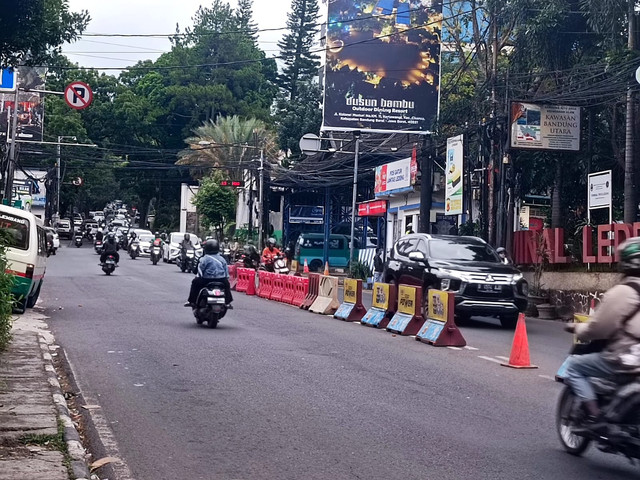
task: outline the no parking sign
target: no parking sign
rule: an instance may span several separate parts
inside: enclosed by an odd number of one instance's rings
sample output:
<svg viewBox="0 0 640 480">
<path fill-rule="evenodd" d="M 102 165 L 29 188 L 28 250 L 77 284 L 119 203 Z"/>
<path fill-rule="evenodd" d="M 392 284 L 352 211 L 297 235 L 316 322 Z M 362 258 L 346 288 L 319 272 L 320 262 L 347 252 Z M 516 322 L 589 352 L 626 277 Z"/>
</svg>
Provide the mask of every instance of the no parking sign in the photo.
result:
<svg viewBox="0 0 640 480">
<path fill-rule="evenodd" d="M 74 81 L 65 88 L 64 95 L 66 103 L 72 108 L 79 110 L 86 108 L 90 105 L 93 99 L 93 93 L 88 84 L 78 81 Z"/>
</svg>

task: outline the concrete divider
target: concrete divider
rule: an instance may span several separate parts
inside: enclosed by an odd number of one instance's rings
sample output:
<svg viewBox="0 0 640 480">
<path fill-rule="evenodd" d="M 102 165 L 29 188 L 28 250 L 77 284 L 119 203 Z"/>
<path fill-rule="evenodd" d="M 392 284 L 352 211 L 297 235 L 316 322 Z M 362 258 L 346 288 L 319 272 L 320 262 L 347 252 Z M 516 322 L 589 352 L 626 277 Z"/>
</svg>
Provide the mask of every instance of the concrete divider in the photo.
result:
<svg viewBox="0 0 640 480">
<path fill-rule="evenodd" d="M 400 334 L 404 336 L 409 335 L 416 335 L 420 330 L 425 321 L 421 314 L 422 308 L 422 288 L 404 285 L 400 285 L 398 290 L 398 310 L 394 315 L 386 328 L 387 331 Z"/>
<path fill-rule="evenodd" d="M 358 279 L 352 279 L 348 278 L 344 280 L 344 298 L 342 303 L 334 315 L 334 317 L 342 320 L 351 322 L 360 321 L 365 314 L 366 310 L 362 302 L 362 280 Z"/>
<path fill-rule="evenodd" d="M 293 299 L 292 304 L 300 308 L 304 302 L 309 290 L 309 278 L 301 277 L 294 277 L 295 287 L 295 293 Z"/>
<path fill-rule="evenodd" d="M 395 312 L 397 297 L 397 289 L 395 285 L 382 283 L 374 283 L 373 292 L 372 307 L 369 309 L 361 320 L 361 324 L 377 328 L 386 328 Z"/>
<path fill-rule="evenodd" d="M 319 288 L 319 284 L 321 275 L 316 273 L 310 273 L 308 277 L 309 279 L 309 285 L 308 292 L 300 308 L 308 310 L 310 306 L 314 303 L 318 296 Z"/>
<path fill-rule="evenodd" d="M 282 298 L 282 303 L 293 304 L 293 299 L 295 295 L 295 277 L 291 275 L 286 275 L 284 282 L 285 282 L 284 291 Z"/>
<path fill-rule="evenodd" d="M 435 346 L 450 346 L 461 347 L 466 346 L 466 342 L 455 323 L 454 313 L 455 307 L 455 294 L 451 292 L 442 291 L 431 289 L 428 292 L 428 315 L 424 324 L 416 336 L 416 340 L 431 344 Z"/>
<path fill-rule="evenodd" d="M 325 315 L 333 315 L 337 310 L 340 305 L 338 298 L 338 277 L 326 276 L 323 275 L 319 281 L 319 289 L 317 298 L 309 308 L 309 311 Z"/>
</svg>

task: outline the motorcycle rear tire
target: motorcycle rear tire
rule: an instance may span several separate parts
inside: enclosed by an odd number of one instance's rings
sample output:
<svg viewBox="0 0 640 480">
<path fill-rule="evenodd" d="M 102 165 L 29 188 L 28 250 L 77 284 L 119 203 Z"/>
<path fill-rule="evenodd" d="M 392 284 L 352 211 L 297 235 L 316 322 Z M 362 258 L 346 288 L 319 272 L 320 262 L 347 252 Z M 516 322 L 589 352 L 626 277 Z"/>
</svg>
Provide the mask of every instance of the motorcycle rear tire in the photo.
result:
<svg viewBox="0 0 640 480">
<path fill-rule="evenodd" d="M 571 390 L 566 386 L 560 397 L 557 408 L 556 415 L 556 429 L 561 443 L 566 451 L 570 454 L 576 456 L 580 456 L 587 450 L 592 440 L 586 437 L 578 436 L 572 433 L 573 428 L 581 425 L 577 425 L 568 418 L 571 411 L 575 408 L 575 404 L 580 401 Z"/>
<path fill-rule="evenodd" d="M 218 323 L 218 319 L 216 318 L 211 318 L 207 320 L 208 326 L 209 328 L 214 329 L 217 327 Z"/>
<path fill-rule="evenodd" d="M 153 256 L 152 259 L 152 263 L 153 265 L 157 265 L 158 261 L 158 258 L 155 256 Z"/>
</svg>

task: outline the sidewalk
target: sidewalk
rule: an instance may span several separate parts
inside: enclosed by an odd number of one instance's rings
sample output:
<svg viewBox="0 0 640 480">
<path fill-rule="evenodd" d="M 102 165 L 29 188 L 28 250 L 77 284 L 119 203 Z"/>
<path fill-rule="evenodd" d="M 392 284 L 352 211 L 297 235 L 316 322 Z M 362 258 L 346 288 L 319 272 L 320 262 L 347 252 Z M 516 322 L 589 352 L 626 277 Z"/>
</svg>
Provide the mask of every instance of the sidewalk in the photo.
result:
<svg viewBox="0 0 640 480">
<path fill-rule="evenodd" d="M 62 480 L 90 478 L 85 460 L 85 454 L 76 429 L 72 421 L 51 360 L 50 347 L 54 343 L 43 316 L 29 309 L 25 314 L 14 318 L 11 341 L 7 350 L 0 354 L 0 480 Z M 64 438 L 69 454 L 71 473 L 66 469 L 64 453 L 33 441 L 26 444 L 23 440 L 26 436 L 37 435 L 55 436 L 58 432 L 58 420 L 64 428 Z"/>
</svg>

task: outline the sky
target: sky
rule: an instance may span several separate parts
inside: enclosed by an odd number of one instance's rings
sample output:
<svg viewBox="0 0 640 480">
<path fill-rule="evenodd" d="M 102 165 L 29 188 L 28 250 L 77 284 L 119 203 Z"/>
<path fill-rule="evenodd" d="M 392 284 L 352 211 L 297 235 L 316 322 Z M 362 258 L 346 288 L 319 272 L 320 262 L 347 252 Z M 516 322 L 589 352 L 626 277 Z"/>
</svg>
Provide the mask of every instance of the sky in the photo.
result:
<svg viewBox="0 0 640 480">
<path fill-rule="evenodd" d="M 213 2 L 202 0 L 69 0 L 70 11 L 88 10 L 92 19 L 85 33 L 111 34 L 115 33 L 136 34 L 169 34 L 175 32 L 177 22 L 181 30 L 192 25 L 191 19 L 200 5 L 210 6 Z M 130 66 L 141 60 L 150 59 L 154 60 L 163 53 L 170 50 L 170 41 L 166 38 L 116 37 L 83 37 L 80 41 L 63 46 L 63 52 L 71 61 L 79 63 L 83 67 L 105 68 Z M 292 0 L 254 0 L 253 8 L 254 20 L 260 29 L 284 28 Z M 284 30 L 260 33 L 260 46 L 269 57 L 277 54 L 277 41 L 284 35 Z M 235 9 L 237 0 L 228 0 Z"/>
</svg>

